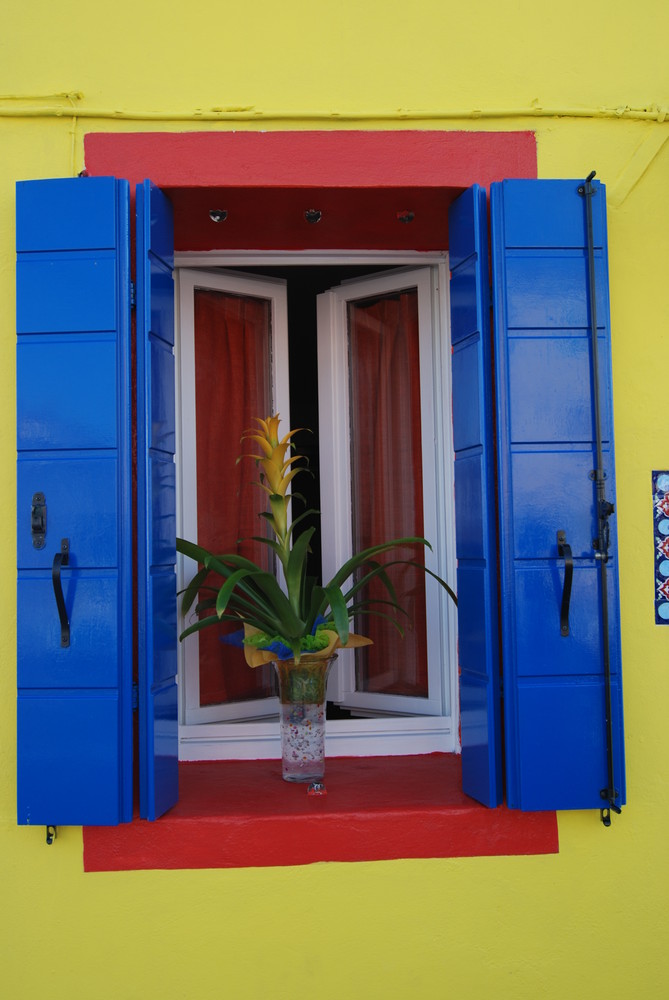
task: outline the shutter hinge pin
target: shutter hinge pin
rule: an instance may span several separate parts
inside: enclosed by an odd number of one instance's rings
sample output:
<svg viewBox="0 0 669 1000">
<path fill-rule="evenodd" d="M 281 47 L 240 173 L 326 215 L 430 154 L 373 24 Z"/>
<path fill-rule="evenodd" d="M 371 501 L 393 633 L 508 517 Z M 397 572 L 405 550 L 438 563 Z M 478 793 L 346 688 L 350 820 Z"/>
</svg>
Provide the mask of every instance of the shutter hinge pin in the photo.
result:
<svg viewBox="0 0 669 1000">
<path fill-rule="evenodd" d="M 620 815 L 622 811 L 620 807 L 616 804 L 615 800 L 619 794 L 618 790 L 614 789 L 612 793 L 610 789 L 606 788 L 600 790 L 600 797 L 604 800 L 608 800 L 608 804 L 600 809 L 600 817 L 603 825 L 606 827 L 611 827 L 611 810 L 617 814 Z"/>
<path fill-rule="evenodd" d="M 57 827 L 54 825 L 46 825 L 46 844 L 50 846 L 52 845 L 57 836 Z"/>
</svg>

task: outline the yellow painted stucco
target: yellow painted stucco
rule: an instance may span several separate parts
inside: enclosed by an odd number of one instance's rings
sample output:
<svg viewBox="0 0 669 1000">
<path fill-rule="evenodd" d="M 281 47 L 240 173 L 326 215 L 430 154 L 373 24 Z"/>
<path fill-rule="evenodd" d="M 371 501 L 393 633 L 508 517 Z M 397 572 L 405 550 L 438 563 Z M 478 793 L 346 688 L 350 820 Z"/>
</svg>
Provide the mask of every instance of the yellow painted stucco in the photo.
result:
<svg viewBox="0 0 669 1000">
<path fill-rule="evenodd" d="M 669 826 L 669 629 L 653 625 L 650 470 L 669 468 L 668 394 L 669 146 L 669 81 L 664 0 L 540 3 L 479 0 L 467 4 L 430 0 L 342 0 L 336 3 L 200 0 L 180 4 L 141 0 L 83 4 L 69 0 L 31 0 L 7 10 L 0 36 L 0 512 L 5 542 L 0 551 L 0 596 L 6 624 L 0 632 L 0 995 L 14 1000 L 273 998 L 504 998 L 662 998 L 669 995 L 669 870 L 666 845 Z M 593 167 L 608 187 L 628 805 L 607 831 L 595 812 L 559 815 L 560 853 L 556 856 L 316 865 L 297 868 L 83 874 L 81 830 L 62 828 L 55 846 L 45 847 L 44 830 L 15 827 L 15 655 L 14 180 L 76 174 L 81 168 L 86 131 L 263 128 L 351 128 L 535 129 L 540 177 L 583 176 Z"/>
</svg>

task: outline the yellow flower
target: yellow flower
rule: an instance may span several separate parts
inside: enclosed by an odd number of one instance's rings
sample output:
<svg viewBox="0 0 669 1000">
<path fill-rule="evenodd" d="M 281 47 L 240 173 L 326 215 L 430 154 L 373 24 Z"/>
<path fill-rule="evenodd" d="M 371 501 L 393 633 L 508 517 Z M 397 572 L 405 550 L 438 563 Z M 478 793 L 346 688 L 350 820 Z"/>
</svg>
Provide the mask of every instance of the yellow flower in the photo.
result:
<svg viewBox="0 0 669 1000">
<path fill-rule="evenodd" d="M 290 447 L 290 439 L 298 430 L 289 431 L 280 441 L 278 435 L 280 417 L 277 413 L 264 419 L 255 417 L 260 426 L 262 433 L 252 429 L 245 431 L 241 441 L 250 440 L 259 444 L 263 454 L 249 454 L 241 456 L 255 458 L 262 468 L 263 475 L 259 484 L 270 496 L 271 517 L 268 518 L 273 528 L 282 551 L 287 559 L 289 548 L 289 538 L 287 508 L 290 497 L 286 495 L 289 484 L 301 469 L 290 465 L 304 457 L 299 455 L 285 456 Z"/>
</svg>

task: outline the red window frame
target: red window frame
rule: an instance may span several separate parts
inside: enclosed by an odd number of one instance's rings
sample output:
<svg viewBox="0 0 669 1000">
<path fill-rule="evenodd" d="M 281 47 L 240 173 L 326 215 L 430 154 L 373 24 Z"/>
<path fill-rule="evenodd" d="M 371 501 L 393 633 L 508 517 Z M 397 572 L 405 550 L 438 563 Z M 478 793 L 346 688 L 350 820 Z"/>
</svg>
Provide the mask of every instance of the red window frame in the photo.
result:
<svg viewBox="0 0 669 1000">
<path fill-rule="evenodd" d="M 534 132 L 343 131 L 301 132 L 92 133 L 85 137 L 86 172 L 91 175 L 124 177 L 134 185 L 148 177 L 169 195 L 175 215 L 176 251 L 338 249 L 443 250 L 448 205 L 464 188 L 510 177 L 534 178 L 538 175 Z M 304 792 L 279 803 L 273 793 L 271 762 L 225 762 L 180 765 L 182 797 L 178 805 L 158 821 L 84 830 L 85 870 L 221 867 L 310 863 L 314 861 L 550 853 L 558 850 L 556 813 L 526 813 L 481 807 L 459 791 L 459 758 L 433 754 L 426 758 L 365 758 L 364 772 L 377 786 L 362 808 L 355 803 L 362 772 L 360 759 L 333 760 L 329 766 L 334 791 L 329 799 L 308 799 Z M 227 784 L 226 801 L 214 800 L 213 775 Z M 215 222 L 210 212 L 225 212 L 224 223 Z M 435 795 L 434 781 L 443 782 L 444 794 Z M 351 838 L 351 829 L 357 822 L 362 835 Z M 405 767 L 411 771 L 411 781 L 402 781 Z M 252 803 L 242 792 L 254 788 Z M 420 788 L 425 793 L 414 802 L 411 797 Z M 334 795 L 336 773 L 341 789 Z"/>
</svg>

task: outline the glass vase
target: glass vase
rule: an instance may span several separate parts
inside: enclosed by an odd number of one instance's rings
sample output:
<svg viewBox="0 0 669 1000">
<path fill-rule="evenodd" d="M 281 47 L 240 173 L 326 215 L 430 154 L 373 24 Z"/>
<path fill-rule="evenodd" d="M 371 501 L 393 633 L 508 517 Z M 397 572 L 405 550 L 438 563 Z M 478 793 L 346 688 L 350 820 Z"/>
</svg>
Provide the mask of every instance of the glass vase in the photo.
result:
<svg viewBox="0 0 669 1000">
<path fill-rule="evenodd" d="M 282 775 L 284 780 L 292 782 L 315 782 L 323 779 L 325 764 L 325 734 L 327 678 L 332 664 L 336 658 L 336 654 L 329 657 L 318 657 L 303 655 L 297 665 L 293 659 L 273 661 L 279 684 L 281 749 L 282 753 Z"/>
</svg>

